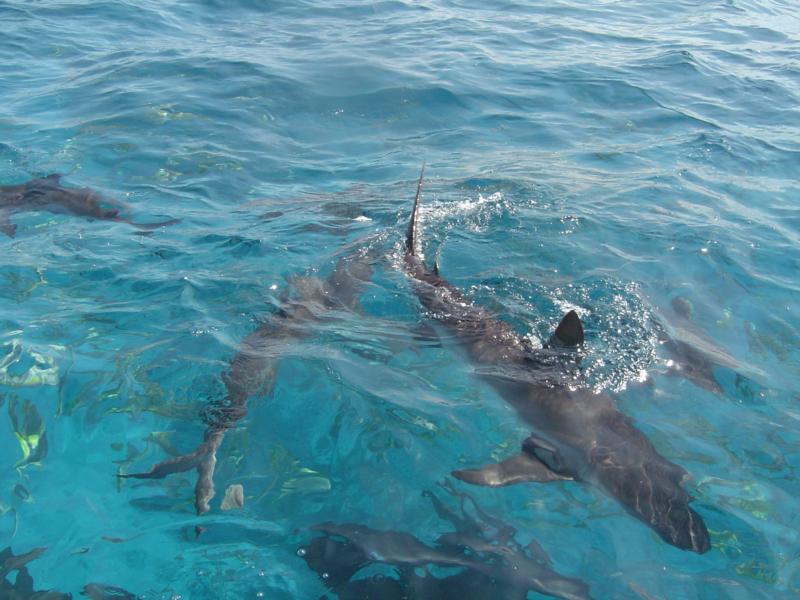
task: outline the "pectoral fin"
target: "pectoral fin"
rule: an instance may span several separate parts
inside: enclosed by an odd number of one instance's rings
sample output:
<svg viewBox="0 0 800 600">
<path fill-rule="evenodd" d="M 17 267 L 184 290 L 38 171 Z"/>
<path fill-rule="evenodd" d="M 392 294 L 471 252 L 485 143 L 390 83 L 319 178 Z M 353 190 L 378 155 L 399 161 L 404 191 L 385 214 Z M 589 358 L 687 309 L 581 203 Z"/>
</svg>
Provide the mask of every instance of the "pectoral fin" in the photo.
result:
<svg viewBox="0 0 800 600">
<path fill-rule="evenodd" d="M 558 474 L 549 468 L 535 456 L 523 451 L 523 453 L 511 457 L 499 463 L 487 465 L 481 468 L 455 471 L 451 475 L 461 480 L 475 484 L 496 487 L 525 482 L 547 482 L 561 480 L 568 480 L 573 478 Z"/>
<path fill-rule="evenodd" d="M 534 435 L 530 435 L 527 439 L 523 441 L 522 448 L 523 453 L 536 458 L 552 471 L 559 474 L 565 474 L 565 467 L 563 459 L 557 447 L 545 440 Z"/>
</svg>

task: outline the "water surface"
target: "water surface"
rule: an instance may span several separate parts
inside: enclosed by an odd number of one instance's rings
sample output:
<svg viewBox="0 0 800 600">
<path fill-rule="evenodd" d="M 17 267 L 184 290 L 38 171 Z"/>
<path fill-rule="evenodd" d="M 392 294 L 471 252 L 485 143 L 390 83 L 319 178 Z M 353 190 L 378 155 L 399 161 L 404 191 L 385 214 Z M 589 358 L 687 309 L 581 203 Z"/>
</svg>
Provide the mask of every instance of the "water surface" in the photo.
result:
<svg viewBox="0 0 800 600">
<path fill-rule="evenodd" d="M 0 542 L 20 553 L 45 545 L 48 551 L 29 566 L 37 588 L 77 593 L 91 580 L 123 587 L 144 598 L 317 598 L 326 589 L 295 551 L 311 537 L 307 526 L 330 519 L 410 532 L 430 544 L 446 528 L 422 495 L 457 469 L 514 453 L 528 429 L 483 380 L 444 329 L 438 342 L 418 333 L 430 324 L 400 267 L 403 235 L 421 162 L 429 163 L 423 223 L 425 253 L 455 285 L 535 339 L 547 338 L 565 311 L 577 307 L 587 328 L 586 371 L 591 384 L 612 394 L 663 454 L 693 474 L 692 493 L 712 535 L 713 549 L 702 557 L 671 548 L 602 493 L 576 484 L 524 485 L 495 490 L 460 487 L 518 530 L 520 540 L 537 539 L 562 574 L 586 580 L 597 598 L 794 598 L 800 591 L 796 465 L 800 464 L 798 267 L 800 238 L 800 21 L 794 4 L 780 0 L 560 2 L 347 2 L 243 1 L 229 2 L 0 2 L 0 185 L 59 171 L 67 185 L 91 187 L 129 204 L 139 221 L 178 217 L 182 223 L 142 236 L 126 225 L 42 212 L 13 215 L 17 237 L 0 239 Z M 296 275 L 327 277 L 340 256 L 368 246 L 378 249 L 373 280 L 363 288 L 358 311 L 338 311 L 284 349 L 274 387 L 227 436 L 218 456 L 217 488 L 240 482 L 245 487 L 246 508 L 229 512 L 194 516 L 191 473 L 152 482 L 117 482 L 117 470 L 137 471 L 196 445 L 202 436 L 201 410 L 224 392 L 221 378 L 241 339 L 279 311 Z M 682 328 L 731 355 L 740 368 L 716 370 L 723 392 L 716 395 L 666 371 L 656 323 Z M 48 451 L 26 464 L 11 421 L 26 408 L 41 416 Z M 689 324 L 671 310 L 676 297 L 693 307 Z"/>
</svg>

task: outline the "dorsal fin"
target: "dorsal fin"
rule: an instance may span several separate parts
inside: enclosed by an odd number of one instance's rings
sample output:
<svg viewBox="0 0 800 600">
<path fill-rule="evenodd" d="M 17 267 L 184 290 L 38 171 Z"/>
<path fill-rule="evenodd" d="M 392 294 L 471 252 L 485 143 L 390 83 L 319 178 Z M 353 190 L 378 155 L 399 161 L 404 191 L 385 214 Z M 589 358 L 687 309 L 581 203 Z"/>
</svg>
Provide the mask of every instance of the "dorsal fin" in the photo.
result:
<svg viewBox="0 0 800 600">
<path fill-rule="evenodd" d="M 23 566 L 18 572 L 15 580 L 14 591 L 22 597 L 25 598 L 33 597 L 34 593 L 33 586 L 34 582 L 26 567 Z"/>
<path fill-rule="evenodd" d="M 577 314 L 574 310 L 570 310 L 563 318 L 545 347 L 575 347 L 584 344 L 584 333 L 583 326 Z"/>
<path fill-rule="evenodd" d="M 417 227 L 419 206 L 421 198 L 421 194 L 425 169 L 425 163 L 423 162 L 412 212 L 407 232 L 406 245 L 406 253 L 412 255 L 416 255 L 416 231 Z"/>
</svg>

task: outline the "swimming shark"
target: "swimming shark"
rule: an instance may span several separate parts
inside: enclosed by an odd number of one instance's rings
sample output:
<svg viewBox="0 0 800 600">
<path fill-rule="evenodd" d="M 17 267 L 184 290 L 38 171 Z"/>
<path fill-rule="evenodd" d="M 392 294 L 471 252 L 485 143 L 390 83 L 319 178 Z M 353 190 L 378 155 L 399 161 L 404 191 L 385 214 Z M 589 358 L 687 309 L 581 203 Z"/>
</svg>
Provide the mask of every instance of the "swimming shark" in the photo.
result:
<svg viewBox="0 0 800 600">
<path fill-rule="evenodd" d="M 442 534 L 432 547 L 407 532 L 376 530 L 365 525 L 324 523 L 311 527 L 325 536 L 315 538 L 298 553 L 340 600 L 374 598 L 384 600 L 460 600 L 464 598 L 475 600 L 525 600 L 531 591 L 566 600 L 591 600 L 588 586 L 584 581 L 563 576 L 555 571 L 549 558 L 535 541 L 525 546 L 516 541 L 514 529 L 483 511 L 469 495 L 453 493 L 451 487 L 451 493 L 460 497 L 460 515 L 432 492 L 422 493 L 432 501 L 439 518 L 452 522 L 457 531 Z M 373 564 L 389 565 L 397 569 L 399 577 L 362 576 L 359 572 Z M 465 509 L 468 502 L 472 505 L 473 516 Z M 431 566 L 441 569 L 429 570 Z"/>
<path fill-rule="evenodd" d="M 89 188 L 67 188 L 60 185 L 61 174 L 52 174 L 45 177 L 33 179 L 21 184 L 0 186 L 0 231 L 13 238 L 18 227 L 9 220 L 13 213 L 27 211 L 46 211 L 57 214 L 64 213 L 94 219 L 127 223 L 139 229 L 150 230 L 180 222 L 176 219 L 155 223 L 136 223 L 121 215 L 119 207 L 113 206 L 112 202 L 101 197 L 99 193 Z"/>
<path fill-rule="evenodd" d="M 671 302 L 671 310 L 665 314 L 669 318 L 664 321 L 654 319 L 654 325 L 659 345 L 665 352 L 668 357 L 664 362 L 666 374 L 684 377 L 699 387 L 716 394 L 725 393 L 715 372 L 721 369 L 731 371 L 739 376 L 744 375 L 757 378 L 764 375 L 752 367 L 745 368 L 731 355 L 701 333 L 692 321 L 693 306 L 689 300 L 681 296 L 676 296 Z"/>
<path fill-rule="evenodd" d="M 496 464 L 452 472 L 458 479 L 478 485 L 501 486 L 524 482 L 546 482 L 572 480 L 595 486 L 614 498 L 631 514 L 654 530 L 663 540 L 681 549 L 704 553 L 710 549 L 710 538 L 703 518 L 688 505 L 692 498 L 681 486 L 689 474 L 681 467 L 664 458 L 630 418 L 618 410 L 612 397 L 592 390 L 581 380 L 578 350 L 584 343 L 584 328 L 575 310 L 567 312 L 543 348 L 535 348 L 528 339 L 518 334 L 511 325 L 495 317 L 486 309 L 474 303 L 439 274 L 438 264 L 428 268 L 419 252 L 419 221 L 424 172 L 423 165 L 405 241 L 404 265 L 417 296 L 430 315 L 454 333 L 473 361 L 479 365 L 478 373 L 494 387 L 534 432 L 522 444 L 520 452 Z"/>
<path fill-rule="evenodd" d="M 9 546 L 0 552 L 0 599 L 5 600 L 70 600 L 73 596 L 68 593 L 63 593 L 53 590 L 37 591 L 33 589 L 34 581 L 27 569 L 27 563 L 37 559 L 47 548 L 36 548 L 22 555 L 14 555 Z M 16 572 L 15 581 L 11 582 L 8 576 Z"/>
<path fill-rule="evenodd" d="M 295 299 L 286 295 L 278 312 L 245 338 L 222 378 L 226 389 L 225 398 L 209 403 L 203 415 L 206 426 L 202 443 L 191 452 L 156 464 L 147 472 L 118 474 L 119 478 L 159 479 L 170 475 L 195 469 L 198 474 L 195 490 L 195 508 L 198 516 L 208 512 L 215 490 L 213 478 L 216 464 L 216 454 L 224 438 L 225 432 L 235 426 L 247 413 L 247 400 L 252 397 L 266 397 L 274 384 L 278 361 L 285 347 L 308 334 L 308 323 L 321 320 L 332 310 L 352 311 L 357 309 L 361 287 L 371 278 L 373 257 L 369 246 L 339 258 L 333 270 L 325 280 L 309 276 L 294 277 L 291 286 L 296 293 Z"/>
</svg>

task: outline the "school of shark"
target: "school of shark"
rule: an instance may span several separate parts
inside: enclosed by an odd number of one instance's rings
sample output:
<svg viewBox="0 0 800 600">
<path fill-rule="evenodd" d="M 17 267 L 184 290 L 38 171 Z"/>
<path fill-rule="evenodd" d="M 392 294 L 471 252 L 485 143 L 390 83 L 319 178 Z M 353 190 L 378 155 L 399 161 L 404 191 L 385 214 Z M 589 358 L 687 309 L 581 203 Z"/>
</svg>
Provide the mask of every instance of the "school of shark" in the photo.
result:
<svg viewBox="0 0 800 600">
<path fill-rule="evenodd" d="M 504 486 L 550 484 L 593 487 L 614 500 L 630 515 L 673 547 L 702 555 L 712 548 L 712 537 L 686 486 L 692 480 L 688 471 L 662 454 L 630 417 L 621 411 L 613 394 L 594 390 L 583 375 L 581 360 L 583 348 L 592 343 L 577 312 L 568 310 L 548 339 L 539 346 L 447 280 L 436 263 L 425 263 L 422 223 L 425 168 L 423 164 L 402 236 L 402 259 L 399 266 L 409 295 L 423 319 L 449 334 L 455 348 L 473 364 L 479 379 L 497 393 L 513 410 L 530 435 L 501 460 L 464 468 L 441 465 L 441 493 L 419 490 L 431 503 L 435 514 L 455 528 L 431 544 L 406 531 L 376 529 L 368 523 L 318 523 L 307 532 L 311 537 L 299 553 L 332 594 L 344 599 L 526 598 L 529 591 L 567 600 L 592 599 L 589 585 L 575 576 L 558 573 L 540 543 L 520 544 L 513 525 L 484 511 L 466 490 L 473 486 L 499 488 L 491 493 L 502 494 Z M 286 348 L 337 311 L 361 311 L 360 297 L 378 262 L 389 263 L 379 243 L 366 243 L 341 253 L 328 277 L 298 276 L 292 280 L 280 307 L 240 342 L 221 377 L 225 397 L 208 402 L 199 416 L 206 429 L 194 447 L 137 472 L 118 472 L 119 480 L 155 480 L 195 471 L 194 507 L 198 517 L 212 511 L 217 457 L 227 434 L 248 415 L 248 402 L 269 396 L 279 375 L 279 363 Z M 141 232 L 180 224 L 180 218 L 139 224 L 127 208 L 91 189 L 66 187 L 56 174 L 0 187 L 0 229 L 10 239 L 25 233 L 10 219 L 21 212 L 64 214 L 86 219 L 124 223 Z M 736 368 L 735 361 L 701 343 L 672 338 L 665 329 L 658 334 L 672 364 L 695 385 L 719 394 L 721 388 L 714 375 L 715 367 Z M 0 552 L 0 599 L 42 600 L 72 597 L 53 590 L 36 591 L 26 566 L 46 550 L 40 547 L 16 556 L 9 547 Z M 25 405 L 23 418 L 17 416 L 17 404 L 10 405 L 15 431 L 21 440 L 31 439 L 29 454 L 35 458 L 47 452 L 47 441 L 36 408 Z M 82 592 L 90 598 L 137 598 L 135 594 L 107 584 L 89 583 Z M 230 487 L 222 508 L 243 504 L 242 488 Z M 370 564 L 393 566 L 396 578 L 369 575 Z"/>
</svg>

